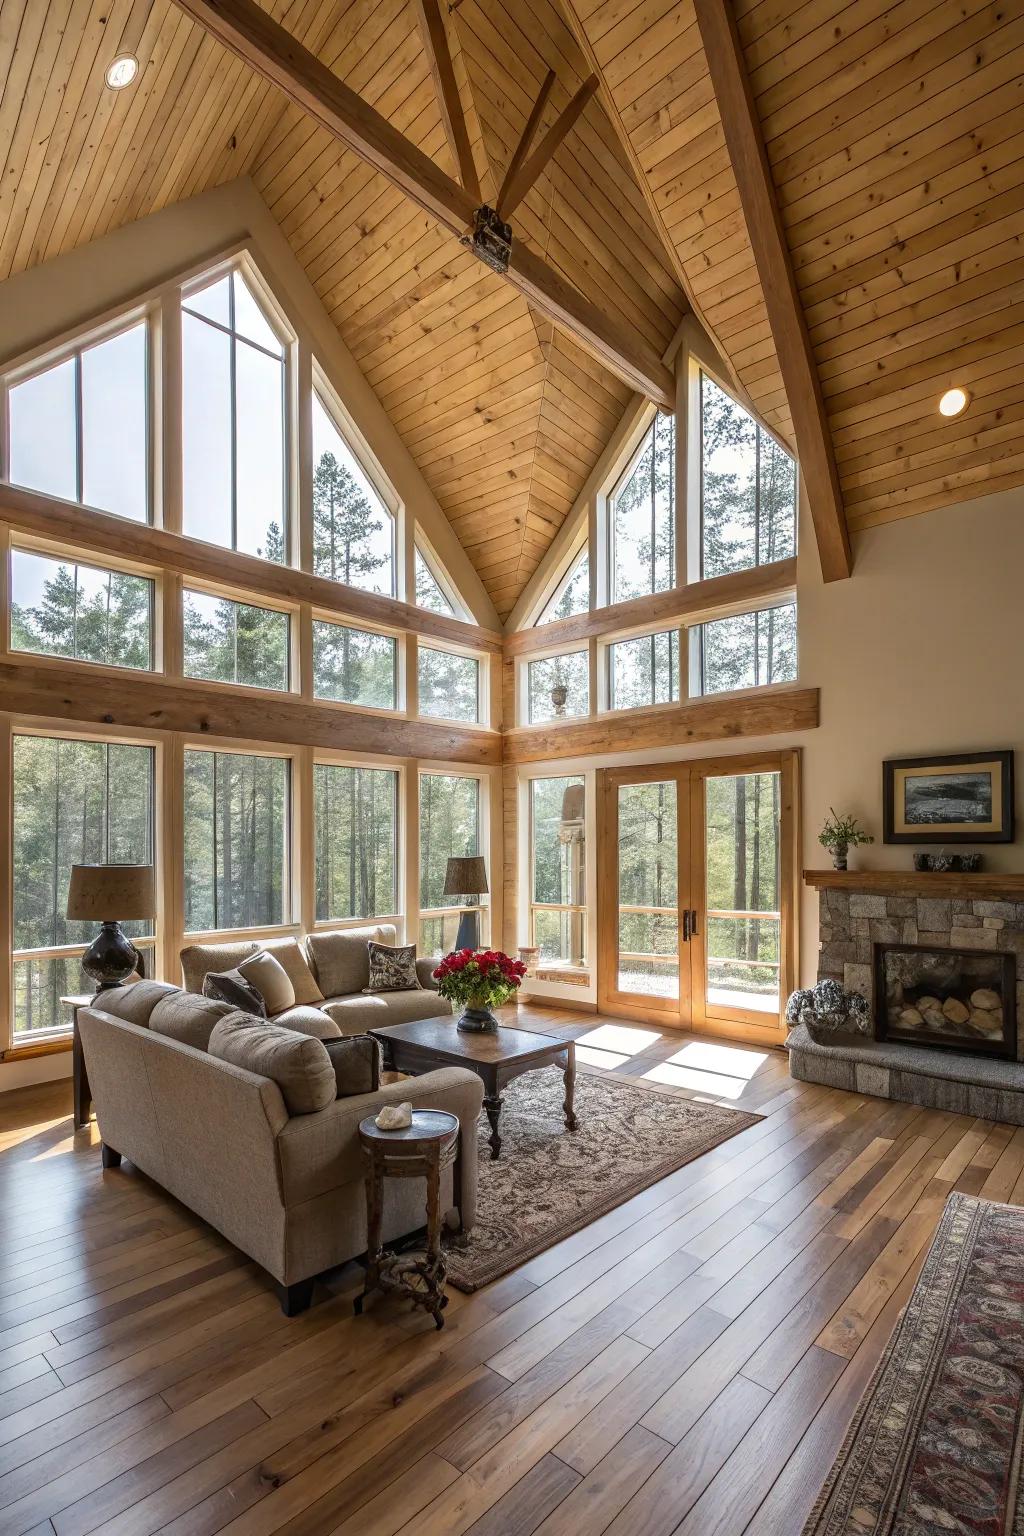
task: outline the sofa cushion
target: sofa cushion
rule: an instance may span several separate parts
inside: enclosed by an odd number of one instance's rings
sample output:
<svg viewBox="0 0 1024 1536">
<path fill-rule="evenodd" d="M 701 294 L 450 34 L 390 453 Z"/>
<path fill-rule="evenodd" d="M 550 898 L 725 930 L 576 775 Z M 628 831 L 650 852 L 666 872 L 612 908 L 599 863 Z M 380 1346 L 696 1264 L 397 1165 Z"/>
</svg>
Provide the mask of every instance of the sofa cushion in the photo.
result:
<svg viewBox="0 0 1024 1536">
<path fill-rule="evenodd" d="M 324 1042 L 335 1073 L 337 1099 L 374 1092 L 379 1088 L 381 1051 L 378 1042 L 368 1035 L 359 1035 L 354 1037 L 329 1040 Z"/>
<path fill-rule="evenodd" d="M 139 981 L 97 993 L 92 1006 L 100 1011 L 142 1027 L 148 1027 L 153 1010 L 160 1001 L 170 993 L 178 993 L 179 989 L 169 984 L 155 981 Z"/>
<path fill-rule="evenodd" d="M 322 1040 L 337 1039 L 342 1035 L 339 1027 L 322 1008 L 305 1005 L 291 1008 L 276 1017 L 273 1022 L 281 1027 Z"/>
<path fill-rule="evenodd" d="M 239 970 L 235 969 L 221 973 L 208 972 L 204 980 L 201 993 L 205 997 L 228 1003 L 232 1007 L 260 1018 L 266 1018 L 266 1004 L 260 992 Z"/>
<path fill-rule="evenodd" d="M 423 989 L 372 995 L 359 995 L 330 999 L 325 1002 L 324 1009 L 340 1027 L 344 1035 L 349 1036 L 386 1025 L 408 1022 L 420 1019 L 451 1015 L 451 1006 L 434 991 Z"/>
<path fill-rule="evenodd" d="M 323 1043 L 315 1038 L 236 1012 L 218 1021 L 210 1036 L 209 1054 L 215 1058 L 274 1081 L 279 1088 L 290 1115 L 312 1114 L 327 1107 L 336 1098 L 336 1081 L 334 1069 Z"/>
<path fill-rule="evenodd" d="M 416 968 L 416 945 L 392 946 L 370 940 L 367 945 L 369 972 L 368 985 L 362 990 L 369 994 L 420 989 Z"/>
<path fill-rule="evenodd" d="M 275 957 L 263 949 L 254 955 L 240 961 L 237 968 L 244 979 L 252 985 L 262 997 L 266 1007 L 266 1015 L 271 1018 L 294 1006 L 296 1001 L 294 989 L 285 969 Z"/>
<path fill-rule="evenodd" d="M 417 957 L 416 962 L 416 970 L 419 984 L 422 988 L 437 991 L 438 985 L 437 980 L 433 977 L 433 972 L 440 963 L 440 956 L 431 956 L 429 957 Z"/>
<path fill-rule="evenodd" d="M 186 990 L 192 993 L 201 993 L 206 974 L 210 972 L 221 973 L 237 968 L 239 961 L 257 952 L 259 946 L 253 941 L 239 941 L 234 943 L 212 944 L 196 944 L 185 947 L 180 953 L 180 961 Z"/>
<path fill-rule="evenodd" d="M 151 1014 L 149 1027 L 153 1032 L 173 1039 L 204 1052 L 208 1049 L 210 1036 L 216 1024 L 228 1015 L 236 1012 L 230 1005 L 176 989 L 157 1003 Z"/>
<path fill-rule="evenodd" d="M 307 941 L 318 984 L 326 999 L 358 993 L 369 984 L 368 941 L 394 945 L 397 937 L 395 926 L 383 924 L 373 927 L 309 934 Z"/>
<path fill-rule="evenodd" d="M 317 984 L 302 945 L 292 936 L 264 941 L 261 947 L 269 953 L 283 966 L 293 986 L 296 1005 L 319 1005 L 325 998 Z"/>
</svg>

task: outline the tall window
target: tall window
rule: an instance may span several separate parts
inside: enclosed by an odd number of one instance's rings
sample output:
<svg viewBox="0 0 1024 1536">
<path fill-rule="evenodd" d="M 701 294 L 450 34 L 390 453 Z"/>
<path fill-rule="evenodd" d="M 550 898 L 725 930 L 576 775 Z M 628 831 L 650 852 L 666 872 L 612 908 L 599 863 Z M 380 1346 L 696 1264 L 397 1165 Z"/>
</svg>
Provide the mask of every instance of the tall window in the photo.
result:
<svg viewBox="0 0 1024 1536">
<path fill-rule="evenodd" d="M 187 677 L 232 683 L 268 689 L 287 690 L 289 685 L 289 615 L 283 612 L 186 589 L 183 595 L 184 651 L 184 672 Z"/>
<path fill-rule="evenodd" d="M 316 697 L 379 709 L 394 709 L 397 705 L 397 640 L 392 636 L 316 619 L 313 623 L 313 661 L 314 693 Z"/>
<path fill-rule="evenodd" d="M 80 970 L 79 957 L 96 935 L 96 924 L 68 920 L 65 914 L 71 866 L 80 863 L 151 864 L 154 859 L 153 807 L 154 749 L 119 743 L 16 734 L 13 745 L 14 1032 L 16 1037 L 68 1024 L 59 1002 L 60 995 L 94 989 Z M 125 923 L 125 931 L 134 939 L 153 938 L 155 922 Z"/>
<path fill-rule="evenodd" d="M 610 704 L 613 709 L 627 709 L 672 702 L 680 697 L 679 660 L 679 630 L 668 630 L 613 643 L 609 648 L 610 680 Z"/>
<path fill-rule="evenodd" d="M 700 691 L 705 694 L 792 681 L 797 678 L 797 626 L 796 605 L 790 605 L 732 616 L 700 626 L 698 633 Z"/>
<path fill-rule="evenodd" d="M 318 920 L 383 917 L 398 911 L 397 875 L 398 773 L 392 770 L 318 763 L 314 765 L 316 915 Z"/>
<path fill-rule="evenodd" d="M 448 857 L 480 854 L 481 824 L 479 779 L 469 776 L 426 773 L 421 775 L 419 796 L 420 906 L 428 914 L 420 919 L 420 951 L 427 955 L 444 952 L 454 943 L 460 907 L 447 905 L 452 900 L 443 894 Z"/>
<path fill-rule="evenodd" d="M 69 358 L 12 386 L 9 392 L 10 478 L 15 484 L 142 522 L 150 521 L 147 369 L 148 329 L 144 320 L 99 343 L 79 348 Z"/>
<path fill-rule="evenodd" d="M 283 923 L 288 915 L 289 763 L 285 758 L 189 749 L 184 754 L 184 830 L 185 926 L 189 932 L 266 927 Z"/>
<path fill-rule="evenodd" d="M 279 563 L 286 561 L 285 426 L 285 349 L 241 273 L 235 270 L 182 300 L 183 442 L 183 526 L 185 534 Z"/>
<path fill-rule="evenodd" d="M 586 889 L 585 786 L 582 776 L 533 779 L 530 784 L 530 841 L 532 884 L 530 910 L 530 942 L 539 948 L 542 961 L 582 967 L 586 957 Z"/>
<path fill-rule="evenodd" d="M 589 611 L 590 596 L 589 552 L 586 546 L 574 560 L 536 621 L 539 626 Z"/>
<path fill-rule="evenodd" d="M 478 722 L 480 718 L 480 662 L 475 658 L 421 644 L 418 649 L 418 691 L 420 715 L 437 717 L 453 721 Z"/>
<path fill-rule="evenodd" d="M 703 372 L 700 378 L 701 461 L 701 575 L 710 577 L 788 557 L 795 553 L 795 512 L 796 478 L 794 461 L 754 419 Z"/>
<path fill-rule="evenodd" d="M 390 596 L 394 594 L 394 518 L 356 460 L 315 390 L 312 411 L 313 445 L 313 524 L 314 572 L 337 582 Z"/>
<path fill-rule="evenodd" d="M 780 776 L 776 771 L 751 774 L 713 776 L 706 779 L 706 931 L 707 999 L 710 1004 L 777 1013 L 779 1005 L 780 952 Z"/>
<path fill-rule="evenodd" d="M 109 665 L 148 670 L 153 667 L 152 640 L 153 582 L 146 578 L 54 558 L 15 548 L 11 555 L 11 595 L 10 640 L 12 649 Z"/>
<path fill-rule="evenodd" d="M 427 561 L 417 546 L 414 553 L 415 575 L 415 602 L 418 607 L 447 616 L 455 616 L 455 611 Z"/>
<path fill-rule="evenodd" d="M 528 719 L 531 724 L 562 718 L 581 716 L 589 713 L 589 656 L 587 651 L 579 651 L 531 661 L 527 668 Z"/>
<path fill-rule="evenodd" d="M 674 497 L 675 417 L 657 413 L 631 465 L 611 496 L 610 539 L 611 571 L 610 590 L 613 603 L 669 589 L 675 584 L 675 501 Z"/>
</svg>

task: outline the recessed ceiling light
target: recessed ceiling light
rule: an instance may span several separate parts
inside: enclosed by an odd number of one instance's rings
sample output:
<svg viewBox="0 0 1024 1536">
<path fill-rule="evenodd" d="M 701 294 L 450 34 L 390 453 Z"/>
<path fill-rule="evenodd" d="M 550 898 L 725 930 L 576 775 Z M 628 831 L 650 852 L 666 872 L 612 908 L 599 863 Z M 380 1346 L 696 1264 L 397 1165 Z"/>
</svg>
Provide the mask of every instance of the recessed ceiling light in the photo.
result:
<svg viewBox="0 0 1024 1536">
<path fill-rule="evenodd" d="M 127 53 L 116 56 L 107 67 L 105 73 L 105 83 L 111 90 L 120 90 L 131 84 L 135 79 L 139 69 L 138 59 L 132 54 Z"/>
<path fill-rule="evenodd" d="M 960 414 L 966 407 L 969 401 L 968 393 L 963 388 L 955 387 L 945 392 L 939 400 L 939 411 L 945 417 L 954 417 Z"/>
</svg>

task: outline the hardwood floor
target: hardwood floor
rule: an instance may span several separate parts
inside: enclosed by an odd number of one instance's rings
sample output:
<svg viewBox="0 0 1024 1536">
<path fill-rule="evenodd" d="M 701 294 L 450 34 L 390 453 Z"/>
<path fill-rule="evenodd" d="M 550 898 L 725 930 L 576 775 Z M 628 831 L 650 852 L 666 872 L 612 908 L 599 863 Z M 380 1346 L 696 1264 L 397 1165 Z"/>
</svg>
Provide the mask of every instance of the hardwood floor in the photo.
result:
<svg viewBox="0 0 1024 1536">
<path fill-rule="evenodd" d="M 572 1012 L 522 1008 L 519 1023 L 579 1039 L 584 1071 L 608 1071 L 758 1111 L 763 1120 L 473 1297 L 452 1292 L 445 1331 L 381 1298 L 358 1320 L 350 1314 L 358 1269 L 342 1270 L 309 1313 L 288 1322 L 256 1267 L 129 1165 L 101 1172 L 96 1129 L 72 1133 L 69 1083 L 0 1096 L 0 1536 L 151 1536 L 271 1536 L 671 1536 L 796 1536 L 916 1275 L 945 1198 L 954 1188 L 1006 1201 L 1024 1200 L 1024 1130 L 790 1082 L 785 1056 Z"/>
</svg>

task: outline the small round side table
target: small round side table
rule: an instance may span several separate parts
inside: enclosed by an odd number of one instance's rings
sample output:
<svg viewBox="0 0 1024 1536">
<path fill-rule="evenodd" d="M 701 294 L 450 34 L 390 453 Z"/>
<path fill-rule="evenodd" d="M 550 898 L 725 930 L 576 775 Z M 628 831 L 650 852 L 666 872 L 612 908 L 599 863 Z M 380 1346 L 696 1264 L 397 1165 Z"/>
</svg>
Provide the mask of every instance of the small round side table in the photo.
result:
<svg viewBox="0 0 1024 1536">
<path fill-rule="evenodd" d="M 444 1289 L 447 1267 L 441 1250 L 440 1173 L 456 1161 L 459 1147 L 459 1122 L 457 1116 L 438 1110 L 415 1110 L 410 1127 L 389 1131 L 378 1129 L 372 1116 L 365 1118 L 358 1127 L 363 1156 L 367 1207 L 367 1267 L 363 1293 L 354 1300 L 355 1314 L 361 1314 L 365 1298 L 374 1290 L 388 1291 L 403 1296 L 433 1315 L 437 1329 L 443 1328 L 443 1311 L 449 1301 Z M 382 1248 L 383 1192 L 384 1178 L 426 1178 L 426 1253 L 398 1254 Z M 456 1198 L 458 1194 L 458 1173 L 456 1169 Z"/>
</svg>

